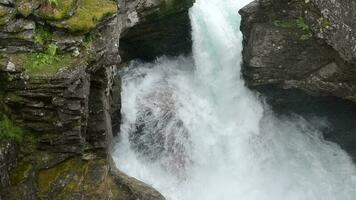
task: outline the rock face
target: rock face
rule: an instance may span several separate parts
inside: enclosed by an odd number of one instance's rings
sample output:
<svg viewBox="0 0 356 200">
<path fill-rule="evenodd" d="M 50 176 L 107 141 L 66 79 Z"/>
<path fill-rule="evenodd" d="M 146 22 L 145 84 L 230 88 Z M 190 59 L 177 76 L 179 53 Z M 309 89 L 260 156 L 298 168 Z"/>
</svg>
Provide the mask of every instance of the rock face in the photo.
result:
<svg viewBox="0 0 356 200">
<path fill-rule="evenodd" d="M 133 0 L 120 1 L 118 6 L 116 2 L 111 0 L 62 0 L 58 1 L 36 0 L 0 0 L 0 182 L 0 199 L 12 200 L 65 199 L 96 199 L 149 200 L 165 198 L 149 186 L 135 179 L 128 177 L 113 166 L 110 156 L 113 138 L 120 129 L 120 78 L 117 73 L 121 59 L 119 55 L 119 44 L 125 61 L 132 58 L 151 59 L 168 51 L 171 56 L 180 53 L 189 53 L 191 46 L 188 8 L 192 5 L 193 1 Z M 16 133 L 5 134 L 9 130 L 16 130 Z"/>
<path fill-rule="evenodd" d="M 11 172 L 16 165 L 17 163 L 17 158 L 16 160 L 17 154 L 17 145 L 12 141 L 7 140 L 3 140 L 1 141 L 0 142 L 0 164 L 1 162 L 0 169 L 0 175 L 1 173 L 0 182 L 0 187 L 6 187 L 10 185 L 11 183 L 10 179 L 11 175 Z"/>
<path fill-rule="evenodd" d="M 128 60 L 134 58 L 138 58 L 147 60 L 151 60 L 161 55 L 170 55 L 175 56 L 183 53 L 187 54 L 191 53 L 192 42 L 191 41 L 191 30 L 188 10 L 193 4 L 194 0 L 139 0 L 135 1 L 129 0 L 121 0 L 125 8 L 121 10 L 123 31 L 120 41 L 120 52 L 124 60 Z"/>
<path fill-rule="evenodd" d="M 355 24 L 355 17 L 351 17 L 354 7 L 354 1 L 337 2 L 333 1 L 292 1 L 266 0 L 264 1 L 255 1 L 241 10 L 242 20 L 241 29 L 244 35 L 244 49 L 243 53 L 244 63 L 244 68 L 243 72 L 248 85 L 257 89 L 261 86 L 272 85 L 279 88 L 288 89 L 295 88 L 316 96 L 334 96 L 349 100 L 356 101 L 356 66 L 353 60 L 356 56 L 354 49 L 356 43 L 354 34 L 356 29 Z"/>
<path fill-rule="evenodd" d="M 355 134 L 356 128 L 354 121 L 356 117 L 356 66 L 354 60 L 356 56 L 355 49 L 356 45 L 355 38 L 356 28 L 355 1 L 313 0 L 308 1 L 300 0 L 293 1 L 273 0 L 256 0 L 239 11 L 242 16 L 241 29 L 243 33 L 243 73 L 247 86 L 262 93 L 267 102 L 280 114 L 292 112 L 311 120 L 316 116 L 324 117 L 332 126 L 323 129 L 325 138 L 335 142 L 350 153 L 354 160 L 356 160 L 355 144 L 356 140 Z"/>
<path fill-rule="evenodd" d="M 339 1 L 329 0 L 313 0 L 311 1 L 316 9 L 318 14 L 316 15 L 312 12 L 306 14 L 312 30 L 318 38 L 325 39 L 327 43 L 335 49 L 341 56 L 345 60 L 351 63 L 356 63 L 356 46 L 355 48 L 356 40 L 356 20 L 356 2 L 352 0 Z"/>
</svg>

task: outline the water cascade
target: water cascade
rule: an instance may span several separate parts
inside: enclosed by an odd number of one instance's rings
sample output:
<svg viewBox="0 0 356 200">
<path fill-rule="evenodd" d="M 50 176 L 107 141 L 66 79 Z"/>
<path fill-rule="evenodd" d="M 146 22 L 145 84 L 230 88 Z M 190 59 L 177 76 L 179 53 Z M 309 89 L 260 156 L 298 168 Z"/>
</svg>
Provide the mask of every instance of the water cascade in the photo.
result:
<svg viewBox="0 0 356 200">
<path fill-rule="evenodd" d="M 193 55 L 189 57 L 168 58 L 163 56 L 152 63 L 132 61 L 129 67 L 123 70 L 122 115 L 123 119 L 119 141 L 114 152 L 115 160 L 119 168 L 131 176 L 135 177 L 153 186 L 169 200 L 344 200 L 353 200 L 356 195 L 356 168 L 346 153 L 336 144 L 323 140 L 320 128 L 328 124 L 319 118 L 309 122 L 298 116 L 276 117 L 257 95 L 245 87 L 240 75 L 241 52 L 242 48 L 239 26 L 240 18 L 237 11 L 250 0 L 197 0 L 189 12 L 193 31 Z"/>
</svg>

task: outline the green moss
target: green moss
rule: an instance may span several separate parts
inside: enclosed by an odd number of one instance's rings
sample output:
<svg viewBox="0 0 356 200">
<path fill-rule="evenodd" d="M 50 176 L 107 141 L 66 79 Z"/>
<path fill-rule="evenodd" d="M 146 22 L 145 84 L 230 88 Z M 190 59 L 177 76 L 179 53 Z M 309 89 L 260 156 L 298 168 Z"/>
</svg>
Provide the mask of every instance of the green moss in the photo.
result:
<svg viewBox="0 0 356 200">
<path fill-rule="evenodd" d="M 3 6 L 0 5 L 0 26 L 7 24 L 14 16 L 15 18 L 15 11 L 13 9 Z"/>
<path fill-rule="evenodd" d="M 0 6 L 0 18 L 5 17 L 8 13 L 8 9 L 6 7 L 2 6 Z"/>
<path fill-rule="evenodd" d="M 111 0 L 83 0 L 79 2 L 78 8 L 73 16 L 66 21 L 62 23 L 63 22 L 54 24 L 59 27 L 66 28 L 72 32 L 88 32 L 96 27 L 98 23 L 102 21 L 106 17 L 117 13 L 117 3 Z"/>
<path fill-rule="evenodd" d="M 20 142 L 23 140 L 23 130 L 19 127 L 15 125 L 11 119 L 10 119 L 5 115 L 0 113 L 0 139 L 12 139 L 17 141 Z"/>
<path fill-rule="evenodd" d="M 62 54 L 58 54 L 57 51 L 58 47 L 53 44 L 49 44 L 46 52 L 36 53 L 27 53 L 15 54 L 9 55 L 11 61 L 17 66 L 21 66 L 29 76 L 52 76 L 57 73 L 59 69 L 66 68 L 70 68 L 79 65 L 83 61 L 85 61 L 85 58 L 78 58 L 72 57 L 71 53 Z"/>
<path fill-rule="evenodd" d="M 25 64 L 25 69 L 28 74 L 33 75 L 45 75 L 49 76 L 53 75 L 58 72 L 59 69 L 66 67 L 70 67 L 73 60 L 72 56 L 70 54 L 60 55 L 50 55 L 46 53 L 36 53 L 31 55 L 30 54 L 30 59 L 27 61 L 30 61 Z"/>
<path fill-rule="evenodd" d="M 75 6 L 76 1 L 74 0 L 58 0 L 60 1 L 54 0 L 47 0 L 40 8 L 38 14 L 43 18 L 47 20 L 52 20 L 56 21 L 61 20 L 67 17 L 69 17 L 70 12 Z"/>
<path fill-rule="evenodd" d="M 20 183 L 28 178 L 33 168 L 32 164 L 28 162 L 22 162 L 20 163 L 19 163 L 16 169 L 15 169 L 11 178 L 11 183 L 15 185 L 19 184 Z"/>
<path fill-rule="evenodd" d="M 16 3 L 16 8 L 19 13 L 25 17 L 27 17 L 31 14 L 32 14 L 34 10 L 37 6 L 38 5 L 38 1 L 36 0 L 17 0 Z"/>
<path fill-rule="evenodd" d="M 49 191 L 51 187 L 51 183 L 54 183 L 61 175 L 69 173 L 74 173 L 78 176 L 82 176 L 84 172 L 85 168 L 85 162 L 82 161 L 78 159 L 70 159 L 58 165 L 57 165 L 53 168 L 46 170 L 40 171 L 38 175 L 38 187 L 41 194 L 44 195 Z M 77 187 L 78 183 L 77 185 L 75 182 L 71 181 L 64 189 L 65 192 L 69 192 L 74 191 Z"/>
</svg>

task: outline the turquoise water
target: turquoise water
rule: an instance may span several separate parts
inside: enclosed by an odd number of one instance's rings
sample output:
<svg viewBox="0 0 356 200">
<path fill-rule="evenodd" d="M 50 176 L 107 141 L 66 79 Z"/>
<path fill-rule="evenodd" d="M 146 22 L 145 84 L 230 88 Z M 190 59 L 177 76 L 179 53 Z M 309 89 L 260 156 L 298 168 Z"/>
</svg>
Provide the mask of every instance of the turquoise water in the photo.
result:
<svg viewBox="0 0 356 200">
<path fill-rule="evenodd" d="M 245 87 L 240 75 L 241 51 L 242 49 L 238 10 L 250 1 L 232 0 L 197 0 L 189 12 L 193 30 L 193 57 L 159 58 L 155 63 L 142 63 L 135 61 L 127 68 L 121 72 L 123 77 L 122 110 L 123 121 L 120 140 L 116 146 L 114 157 L 119 169 L 155 187 L 169 200 L 322 200 L 354 200 L 356 195 L 356 168 L 346 153 L 336 144 L 324 141 L 318 127 L 327 126 L 321 119 L 307 121 L 297 115 L 286 118 L 277 118 L 258 96 Z"/>
</svg>

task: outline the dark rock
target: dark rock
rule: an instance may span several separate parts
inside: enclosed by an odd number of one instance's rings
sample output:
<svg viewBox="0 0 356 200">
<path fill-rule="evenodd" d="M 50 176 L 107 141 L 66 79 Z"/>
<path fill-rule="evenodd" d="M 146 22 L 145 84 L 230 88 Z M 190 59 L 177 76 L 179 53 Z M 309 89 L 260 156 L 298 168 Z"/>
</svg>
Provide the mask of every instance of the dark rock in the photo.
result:
<svg viewBox="0 0 356 200">
<path fill-rule="evenodd" d="M 356 63 L 356 20 L 356 2 L 353 0 L 345 0 L 341 1 L 329 0 L 311 0 L 311 4 L 316 9 L 306 13 L 307 20 L 308 19 L 312 29 L 317 37 L 323 39 L 339 53 L 343 59 L 347 61 L 352 63 Z"/>
<path fill-rule="evenodd" d="M 124 197 L 124 200 L 134 200 L 138 199 L 143 200 L 165 200 L 165 198 L 157 191 L 153 188 L 146 184 L 134 178 L 128 176 L 122 172 L 118 169 L 116 167 L 113 160 L 111 159 L 109 160 L 110 164 L 111 168 L 110 167 L 110 172 L 113 178 L 114 183 L 116 184 L 125 191 L 129 191 L 125 193 L 127 194 L 122 195 L 122 193 L 120 196 Z"/>
<path fill-rule="evenodd" d="M 355 145 L 356 139 L 355 135 L 356 129 L 356 125 L 354 122 L 356 118 L 356 104 L 352 102 L 335 97 L 318 97 L 309 95 L 302 91 L 297 89 L 291 89 L 287 90 L 283 89 L 279 89 L 272 86 L 259 87 L 258 91 L 263 92 L 263 97 L 272 108 L 277 115 L 281 117 L 286 117 L 288 118 L 296 114 L 315 124 L 321 124 L 322 126 L 318 127 L 322 132 L 325 139 L 336 143 L 350 155 L 355 162 L 356 160 L 356 149 Z"/>
<path fill-rule="evenodd" d="M 355 160 L 356 154 L 354 144 L 356 139 L 354 134 L 356 129 L 354 121 L 356 117 L 355 113 L 356 91 L 356 66 L 353 60 L 355 55 L 354 49 L 350 48 L 355 46 L 354 36 L 355 30 L 354 21 L 350 14 L 354 8 L 354 1 L 320 1 L 316 0 L 304 1 L 263 0 L 253 2 L 240 11 L 242 18 L 241 29 L 243 33 L 243 73 L 247 86 L 260 92 L 266 100 L 279 115 L 290 115 L 296 113 L 309 120 L 313 120 L 316 116 L 326 120 L 327 125 L 321 128 L 325 138 L 338 144 L 349 153 Z"/>
<path fill-rule="evenodd" d="M 59 1 L 59 4 L 70 2 L 69 7 L 54 7 L 46 1 L 32 0 L 0 0 L 0 111 L 34 138 L 32 142 L 24 140 L 15 151 L 16 144 L 4 149 L 0 141 L 0 189 L 1 193 L 0 198 L 8 200 L 66 199 L 131 200 L 142 199 L 165 199 L 157 191 L 145 184 L 116 171 L 109 171 L 109 164 L 107 158 L 112 149 L 113 137 L 118 134 L 120 126 L 120 104 L 121 81 L 117 73 L 121 59 L 119 55 L 119 45 L 121 32 L 122 51 L 126 60 L 136 57 L 150 59 L 167 52 L 171 55 L 182 53 L 190 53 L 191 43 L 188 10 L 192 4 L 192 0 L 180 1 L 169 1 L 157 0 L 153 1 L 133 0 L 122 2 L 120 14 L 117 14 L 117 5 L 112 0 Z M 47 65 L 41 66 L 51 58 L 58 62 L 51 62 Z M 98 5 L 102 5 L 101 9 L 97 10 Z"/>
<path fill-rule="evenodd" d="M 181 0 L 165 1 L 161 0 L 147 1 L 142 0 L 138 1 L 129 1 L 127 0 L 123 2 L 126 7 L 120 11 L 123 27 L 123 31 L 121 36 L 120 45 L 121 54 L 125 61 L 134 58 L 139 58 L 147 60 L 151 60 L 161 55 L 172 55 L 187 54 L 191 53 L 191 48 L 192 44 L 191 37 L 191 30 L 188 10 L 193 4 L 193 0 Z"/>
<path fill-rule="evenodd" d="M 241 29 L 244 35 L 244 47 L 243 56 L 244 62 L 243 73 L 249 86 L 255 88 L 267 85 L 273 85 L 277 87 L 286 89 L 293 88 L 300 89 L 312 95 L 321 96 L 335 96 L 355 101 L 356 87 L 356 71 L 355 65 L 344 60 L 337 51 L 328 45 L 325 41 L 313 36 L 308 24 L 303 13 L 305 13 L 300 4 L 305 5 L 299 2 L 295 3 L 287 1 L 276 1 L 271 1 L 263 6 L 256 1 L 252 3 L 240 11 L 242 18 L 242 22 Z M 306 8 L 310 9 L 308 4 Z"/>
<path fill-rule="evenodd" d="M 11 170 L 16 167 L 17 161 L 17 154 L 18 148 L 17 144 L 13 141 L 0 139 L 0 198 L 2 192 L 1 188 L 9 186 L 11 183 L 10 179 L 11 175 Z"/>
<path fill-rule="evenodd" d="M 18 19 L 11 21 L 12 22 L 5 26 L 0 28 L 0 38 L 2 38 L 0 41 L 0 51 L 10 53 L 22 51 L 32 51 L 37 49 L 38 51 L 39 47 L 35 44 L 35 31 L 36 25 L 34 21 L 32 21 L 24 19 Z"/>
<path fill-rule="evenodd" d="M 14 0 L 0 0 L 0 4 L 7 5 L 14 5 Z"/>
<path fill-rule="evenodd" d="M 158 160 L 166 170 L 179 177 L 183 177 L 187 166 L 191 162 L 188 150 L 191 149 L 191 144 L 189 134 L 182 120 L 177 115 L 177 106 L 170 89 L 162 87 L 155 91 L 144 96 L 139 102 L 138 107 L 137 119 L 134 125 L 135 127 L 132 132 L 129 133 L 129 138 L 132 149 L 140 155 L 140 158 L 149 162 L 154 162 Z"/>
</svg>

